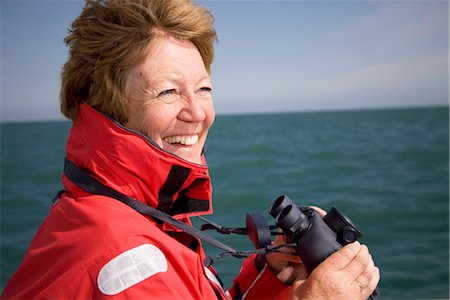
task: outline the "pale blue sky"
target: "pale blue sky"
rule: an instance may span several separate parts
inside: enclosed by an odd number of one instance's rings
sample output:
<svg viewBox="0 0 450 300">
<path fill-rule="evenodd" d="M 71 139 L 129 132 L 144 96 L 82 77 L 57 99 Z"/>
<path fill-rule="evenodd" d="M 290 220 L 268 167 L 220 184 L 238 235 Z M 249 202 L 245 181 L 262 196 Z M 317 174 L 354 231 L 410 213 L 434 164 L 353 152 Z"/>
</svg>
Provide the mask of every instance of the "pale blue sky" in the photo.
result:
<svg viewBox="0 0 450 300">
<path fill-rule="evenodd" d="M 449 89 L 449 1 L 332 1 L 198 1 L 211 10 L 215 17 L 219 40 L 216 49 L 216 58 L 213 68 L 214 96 L 217 114 L 234 113 L 323 110 L 448 105 Z M 59 109 L 59 98 L 60 71 L 67 54 L 63 39 L 71 23 L 83 7 L 83 1 L 19 1 L 7 0 L 1 2 L 2 22 L 1 42 L 2 62 L 1 121 L 62 119 Z"/>
</svg>

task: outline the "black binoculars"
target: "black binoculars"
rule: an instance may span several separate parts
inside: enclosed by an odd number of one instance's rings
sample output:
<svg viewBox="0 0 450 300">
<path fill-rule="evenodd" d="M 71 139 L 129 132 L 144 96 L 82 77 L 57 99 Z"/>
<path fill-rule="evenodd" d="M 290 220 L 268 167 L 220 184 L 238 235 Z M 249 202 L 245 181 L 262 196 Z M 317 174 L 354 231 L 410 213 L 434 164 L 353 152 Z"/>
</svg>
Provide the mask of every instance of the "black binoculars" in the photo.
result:
<svg viewBox="0 0 450 300">
<path fill-rule="evenodd" d="M 357 229 L 353 222 L 340 212 L 334 206 L 323 218 L 315 209 L 308 207 L 298 206 L 290 199 L 285 194 L 276 199 L 269 210 L 270 215 L 274 217 L 276 225 L 288 236 L 289 240 L 295 243 L 295 249 L 297 253 L 302 260 L 308 272 L 312 272 L 319 264 L 332 254 L 348 244 L 353 242 L 362 237 L 361 231 Z M 246 223 L 249 237 L 257 249 L 267 247 L 271 242 L 271 228 L 267 223 L 264 217 L 259 213 L 249 213 L 246 218 Z M 377 289 L 369 299 L 375 299 L 378 293 Z"/>
<path fill-rule="evenodd" d="M 362 234 L 351 221 L 334 207 L 322 218 L 317 211 L 309 207 L 298 206 L 290 199 L 286 195 L 282 195 L 273 202 L 269 212 L 275 219 L 276 227 L 281 228 L 291 241 L 296 244 L 296 252 L 301 258 L 308 272 L 310 272 L 329 256 L 347 244 L 355 241 L 360 238 Z M 271 244 L 271 231 L 274 227 L 268 225 L 262 214 L 256 212 L 247 214 L 246 223 L 249 237 L 257 249 L 264 248 Z"/>
<path fill-rule="evenodd" d="M 296 250 L 305 265 L 306 269 L 310 272 L 324 260 L 329 256 L 347 244 L 355 241 L 360 238 L 362 234 L 351 221 L 334 207 L 322 218 L 314 209 L 307 207 L 299 207 L 289 199 L 285 194 L 276 199 L 271 208 L 269 213 L 276 219 L 276 223 L 291 240 L 296 243 Z"/>
</svg>

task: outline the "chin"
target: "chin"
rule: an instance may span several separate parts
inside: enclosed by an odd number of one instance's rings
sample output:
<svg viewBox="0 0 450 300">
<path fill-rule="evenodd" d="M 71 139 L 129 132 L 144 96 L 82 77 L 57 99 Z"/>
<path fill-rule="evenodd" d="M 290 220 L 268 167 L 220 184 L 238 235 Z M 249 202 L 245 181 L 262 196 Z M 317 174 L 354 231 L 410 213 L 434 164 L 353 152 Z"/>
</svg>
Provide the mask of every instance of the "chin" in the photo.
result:
<svg viewBox="0 0 450 300">
<path fill-rule="evenodd" d="M 181 158 L 184 160 L 188 161 L 192 163 L 201 164 L 201 156 L 199 155 L 193 155 L 195 154 L 190 155 L 185 153 L 181 153 L 173 152 L 172 153 Z"/>
<path fill-rule="evenodd" d="M 192 163 L 198 164 L 202 164 L 201 159 L 200 157 L 181 157 L 184 159 Z"/>
</svg>

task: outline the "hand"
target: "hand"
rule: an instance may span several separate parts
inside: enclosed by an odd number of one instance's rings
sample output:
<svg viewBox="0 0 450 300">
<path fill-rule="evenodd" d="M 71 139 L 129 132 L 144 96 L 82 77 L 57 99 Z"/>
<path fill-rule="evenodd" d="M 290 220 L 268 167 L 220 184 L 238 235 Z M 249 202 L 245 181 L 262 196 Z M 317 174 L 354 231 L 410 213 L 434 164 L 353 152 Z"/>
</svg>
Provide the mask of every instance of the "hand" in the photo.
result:
<svg viewBox="0 0 450 300">
<path fill-rule="evenodd" d="M 265 255 L 266 262 L 274 275 L 282 282 L 287 285 L 292 285 L 294 281 L 295 281 L 301 278 L 306 279 L 308 275 L 305 267 L 300 258 L 296 253 L 294 247 L 284 247 L 279 249 L 289 253 L 295 254 L 293 255 L 275 252 L 271 252 Z M 279 235 L 275 238 L 274 245 L 280 245 L 288 243 L 286 235 Z"/>
<path fill-rule="evenodd" d="M 379 269 L 375 266 L 367 247 L 357 242 L 355 242 L 347 245 L 333 254 L 312 271 L 307 280 L 300 278 L 293 283 L 291 300 L 303 299 L 312 299 L 316 300 L 323 299 L 335 299 L 339 300 L 356 299 L 366 300 L 372 293 L 376 287 L 380 278 Z"/>
</svg>

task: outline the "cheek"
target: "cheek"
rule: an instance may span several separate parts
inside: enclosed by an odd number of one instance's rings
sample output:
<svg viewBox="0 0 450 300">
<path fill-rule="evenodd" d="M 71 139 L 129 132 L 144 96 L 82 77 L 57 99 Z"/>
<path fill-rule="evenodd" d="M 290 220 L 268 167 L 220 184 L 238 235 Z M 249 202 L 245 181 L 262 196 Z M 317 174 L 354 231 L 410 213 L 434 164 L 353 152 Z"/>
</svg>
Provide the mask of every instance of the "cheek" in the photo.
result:
<svg viewBox="0 0 450 300">
<path fill-rule="evenodd" d="M 215 119 L 215 111 L 214 106 L 212 100 L 206 109 L 205 109 L 207 118 L 206 116 L 207 128 L 209 129 L 212 125 Z"/>
<path fill-rule="evenodd" d="M 164 109 L 153 107 L 146 107 L 148 108 L 143 108 L 144 112 L 145 118 L 142 122 L 143 128 L 145 132 L 148 136 L 156 141 L 156 138 L 159 136 L 166 126 L 165 117 L 164 119 L 165 114 Z"/>
<path fill-rule="evenodd" d="M 142 121 L 144 118 L 142 115 L 142 110 L 141 110 L 136 102 L 132 101 L 129 106 L 128 115 L 128 122 L 124 125 L 129 128 L 138 131 L 144 134 L 143 130 Z"/>
<path fill-rule="evenodd" d="M 149 103 L 151 104 L 142 107 L 145 117 L 142 123 L 144 127 L 145 134 L 156 142 L 160 142 L 161 138 L 166 131 L 170 129 L 177 117 L 178 110 L 177 105 L 161 103 Z"/>
<path fill-rule="evenodd" d="M 143 105 L 139 105 L 137 106 L 136 106 L 133 112 L 134 116 L 130 116 L 134 119 L 134 125 L 140 132 L 145 134 L 148 135 L 148 131 L 151 126 L 151 120 L 154 119 L 153 115 L 149 109 Z"/>
<path fill-rule="evenodd" d="M 130 128 L 138 131 L 146 135 L 152 139 L 155 135 L 154 133 L 160 131 L 160 126 L 163 125 L 159 117 L 164 115 L 164 112 L 152 103 L 135 103 L 130 106 L 129 122 L 125 125 Z"/>
</svg>

